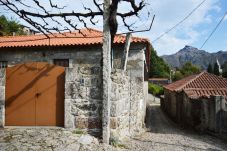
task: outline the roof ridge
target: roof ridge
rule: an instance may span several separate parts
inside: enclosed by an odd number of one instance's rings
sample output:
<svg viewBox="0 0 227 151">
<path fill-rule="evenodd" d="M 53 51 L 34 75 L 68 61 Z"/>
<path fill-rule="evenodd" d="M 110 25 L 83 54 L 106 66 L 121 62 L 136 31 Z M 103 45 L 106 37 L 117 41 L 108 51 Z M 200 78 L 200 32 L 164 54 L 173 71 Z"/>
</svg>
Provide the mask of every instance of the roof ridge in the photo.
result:
<svg viewBox="0 0 227 151">
<path fill-rule="evenodd" d="M 227 92 L 227 89 L 225 88 L 187 88 L 183 90 L 226 90 Z"/>
<path fill-rule="evenodd" d="M 25 37 L 31 37 L 46 36 L 44 34 L 40 33 L 32 35 L 22 35 L 8 36 L 4 36 L 0 37 L 0 39 L 3 38 L 10 38 Z M 81 29 L 80 30 L 81 31 L 92 31 L 100 33 L 101 33 L 103 32 L 97 29 L 91 28 L 83 28 Z M 74 30 L 75 31 L 69 32 L 65 32 L 61 33 L 61 34 L 65 34 L 69 33 L 70 34 L 79 33 L 79 30 Z M 52 33 L 53 34 L 48 33 L 49 34 L 46 34 L 51 36 L 51 38 L 55 38 L 57 37 L 52 37 L 52 34 L 55 35 L 57 34 L 58 36 L 60 33 L 55 32 L 57 33 Z"/>
<path fill-rule="evenodd" d="M 209 73 L 205 71 L 203 71 L 210 75 L 216 77 L 220 79 L 227 80 L 227 78 L 225 78 L 221 76 L 216 75 L 211 73 Z"/>
</svg>

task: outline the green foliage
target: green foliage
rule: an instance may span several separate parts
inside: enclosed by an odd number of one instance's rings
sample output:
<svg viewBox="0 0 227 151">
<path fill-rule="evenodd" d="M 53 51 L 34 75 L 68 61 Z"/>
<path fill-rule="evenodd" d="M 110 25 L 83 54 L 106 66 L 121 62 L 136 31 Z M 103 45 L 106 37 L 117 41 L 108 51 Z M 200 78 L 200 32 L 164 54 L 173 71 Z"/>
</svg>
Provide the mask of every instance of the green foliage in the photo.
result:
<svg viewBox="0 0 227 151">
<path fill-rule="evenodd" d="M 10 20 L 8 20 L 5 16 L 1 15 L 3 16 L 0 16 L 0 36 L 12 36 L 14 32 L 16 35 L 20 35 L 24 34 L 23 29 L 22 31 L 22 26 L 16 21 L 12 19 Z"/>
<path fill-rule="evenodd" d="M 75 134 L 80 134 L 78 135 L 86 134 L 86 132 L 84 130 L 80 129 L 76 129 L 72 132 Z"/>
<path fill-rule="evenodd" d="M 173 81 L 176 81 L 182 79 L 184 76 L 180 71 L 176 71 L 173 77 Z"/>
<path fill-rule="evenodd" d="M 208 73 L 213 73 L 213 68 L 211 64 L 209 63 L 207 70 Z"/>
<path fill-rule="evenodd" d="M 198 66 L 194 65 L 190 62 L 188 62 L 184 64 L 180 70 L 183 75 L 186 76 L 191 75 L 197 73 L 201 72 L 200 71 L 200 68 Z"/>
<path fill-rule="evenodd" d="M 156 96 L 159 96 L 164 94 L 164 90 L 163 87 L 160 86 L 155 84 L 149 83 L 148 87 L 149 93 L 151 93 Z"/>
<path fill-rule="evenodd" d="M 127 148 L 124 144 L 120 143 L 119 139 L 117 138 L 111 138 L 110 140 L 110 144 L 116 148 L 118 148 L 127 149 Z"/>
<path fill-rule="evenodd" d="M 168 64 L 166 64 L 164 60 L 160 57 L 159 57 L 153 47 L 151 48 L 150 65 L 150 72 L 149 76 L 152 77 L 164 78 L 168 78 L 169 76 L 170 68 Z"/>
<path fill-rule="evenodd" d="M 225 64 L 222 65 L 222 76 L 225 78 L 227 78 L 227 61 L 223 63 Z"/>
<path fill-rule="evenodd" d="M 174 75 L 173 76 L 173 80 L 176 81 L 188 76 L 191 75 L 199 73 L 201 71 L 199 67 L 195 65 L 190 62 L 185 63 L 182 67 L 183 68 L 177 69 L 176 70 L 176 71 Z"/>
<path fill-rule="evenodd" d="M 220 75 L 218 63 L 217 65 L 217 61 L 214 65 L 214 68 L 213 73 L 218 76 Z"/>
</svg>

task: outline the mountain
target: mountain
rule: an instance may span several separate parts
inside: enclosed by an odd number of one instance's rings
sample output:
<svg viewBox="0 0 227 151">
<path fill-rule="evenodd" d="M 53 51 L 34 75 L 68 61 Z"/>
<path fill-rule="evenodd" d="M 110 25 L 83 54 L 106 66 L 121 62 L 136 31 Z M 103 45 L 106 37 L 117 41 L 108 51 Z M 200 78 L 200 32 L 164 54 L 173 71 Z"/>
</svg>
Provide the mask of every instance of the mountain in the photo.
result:
<svg viewBox="0 0 227 151">
<path fill-rule="evenodd" d="M 180 50 L 176 53 L 171 55 L 166 55 L 160 56 L 172 67 L 180 67 L 187 62 L 191 62 L 196 65 L 197 65 L 203 69 L 207 69 L 209 63 L 213 64 L 218 58 L 218 60 L 222 65 L 226 60 L 227 62 L 227 51 L 221 51 L 214 53 L 210 53 L 203 50 L 200 50 L 194 47 L 190 46 L 185 46 L 184 48 Z"/>
</svg>

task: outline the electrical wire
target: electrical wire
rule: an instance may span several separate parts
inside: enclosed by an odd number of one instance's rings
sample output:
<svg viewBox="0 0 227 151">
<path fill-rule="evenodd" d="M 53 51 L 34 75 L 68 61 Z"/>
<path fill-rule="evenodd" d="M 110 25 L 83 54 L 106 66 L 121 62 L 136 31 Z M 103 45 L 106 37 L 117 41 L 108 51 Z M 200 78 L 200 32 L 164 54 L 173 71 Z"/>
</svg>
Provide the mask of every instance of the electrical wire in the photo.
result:
<svg viewBox="0 0 227 151">
<path fill-rule="evenodd" d="M 224 15 L 215 27 L 212 31 L 208 37 L 205 41 L 200 48 L 201 50 L 203 47 L 211 37 L 220 25 L 224 19 L 227 14 L 227 11 Z"/>
<path fill-rule="evenodd" d="M 163 33 L 154 40 L 151 42 L 154 43 L 160 39 L 165 35 L 169 33 L 171 31 L 177 27 L 187 19 L 201 6 L 206 0 L 203 0 L 200 4 L 195 7 L 190 13 L 179 22 L 176 24 L 174 26 Z"/>
</svg>

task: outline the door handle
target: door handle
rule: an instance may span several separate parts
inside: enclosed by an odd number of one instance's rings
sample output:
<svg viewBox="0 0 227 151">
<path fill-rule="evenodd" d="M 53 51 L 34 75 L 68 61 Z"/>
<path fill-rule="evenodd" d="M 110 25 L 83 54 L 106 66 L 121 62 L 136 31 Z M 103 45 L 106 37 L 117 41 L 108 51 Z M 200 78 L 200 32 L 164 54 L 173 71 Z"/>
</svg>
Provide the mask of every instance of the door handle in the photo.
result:
<svg viewBox="0 0 227 151">
<path fill-rule="evenodd" d="M 42 93 L 36 93 L 36 97 L 38 98 L 41 94 Z"/>
</svg>

